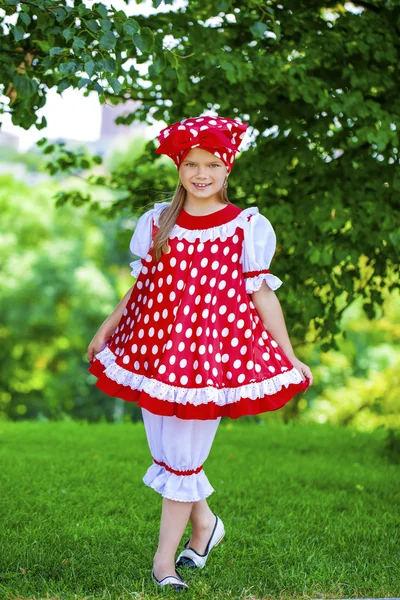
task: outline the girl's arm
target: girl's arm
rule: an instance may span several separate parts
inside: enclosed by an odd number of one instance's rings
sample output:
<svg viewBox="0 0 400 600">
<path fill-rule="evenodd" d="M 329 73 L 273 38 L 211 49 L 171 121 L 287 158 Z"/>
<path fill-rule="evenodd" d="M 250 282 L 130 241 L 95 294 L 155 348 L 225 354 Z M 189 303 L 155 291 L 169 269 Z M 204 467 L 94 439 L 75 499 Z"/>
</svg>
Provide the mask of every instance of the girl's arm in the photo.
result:
<svg viewBox="0 0 400 600">
<path fill-rule="evenodd" d="M 296 357 L 290 341 L 286 326 L 282 309 L 278 299 L 274 291 L 263 281 L 261 288 L 251 294 L 251 299 L 265 327 L 286 355 L 293 365 L 303 377 L 308 379 L 309 386 L 312 385 L 314 379 L 310 368 Z"/>
<path fill-rule="evenodd" d="M 122 316 L 127 304 L 134 286 L 132 286 L 126 293 L 122 299 L 111 314 L 103 323 L 98 330 L 103 332 L 106 336 L 110 337 L 115 330 Z"/>
<path fill-rule="evenodd" d="M 286 326 L 282 309 L 279 301 L 274 291 L 263 281 L 261 288 L 251 294 L 251 299 L 256 308 L 265 327 L 271 334 L 274 339 L 282 349 L 289 359 L 295 358 L 295 354 L 290 341 Z"/>
<path fill-rule="evenodd" d="M 132 290 L 134 286 L 132 286 L 127 292 L 111 314 L 103 323 L 88 346 L 87 354 L 89 361 L 93 360 L 94 356 L 102 350 L 103 350 L 109 339 L 115 330 L 122 316 L 131 295 Z"/>
</svg>

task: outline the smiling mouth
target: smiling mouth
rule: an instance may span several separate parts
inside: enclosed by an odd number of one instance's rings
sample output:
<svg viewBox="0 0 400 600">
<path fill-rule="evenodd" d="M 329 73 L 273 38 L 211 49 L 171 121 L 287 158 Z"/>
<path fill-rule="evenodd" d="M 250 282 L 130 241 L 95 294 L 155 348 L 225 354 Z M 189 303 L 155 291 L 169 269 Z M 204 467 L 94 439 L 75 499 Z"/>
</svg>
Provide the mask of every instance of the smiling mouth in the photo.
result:
<svg viewBox="0 0 400 600">
<path fill-rule="evenodd" d="M 194 186 L 200 189 L 202 189 L 207 187 L 212 184 L 208 183 L 210 184 L 201 184 L 193 183 Z"/>
</svg>

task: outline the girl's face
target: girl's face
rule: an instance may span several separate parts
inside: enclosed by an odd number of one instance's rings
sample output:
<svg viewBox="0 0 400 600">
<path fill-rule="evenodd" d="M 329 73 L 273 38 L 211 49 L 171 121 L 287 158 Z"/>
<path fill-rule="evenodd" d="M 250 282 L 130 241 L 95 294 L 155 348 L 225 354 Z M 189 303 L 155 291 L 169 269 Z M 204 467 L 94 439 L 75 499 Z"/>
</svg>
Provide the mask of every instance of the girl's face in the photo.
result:
<svg viewBox="0 0 400 600">
<path fill-rule="evenodd" d="M 206 150 L 199 148 L 192 148 L 189 152 L 180 166 L 179 173 L 181 181 L 187 192 L 187 199 L 203 199 L 212 200 L 213 195 L 215 200 L 219 200 L 219 193 L 222 188 L 228 173 L 225 163 L 214 155 Z M 195 184 L 204 184 L 202 186 Z"/>
</svg>

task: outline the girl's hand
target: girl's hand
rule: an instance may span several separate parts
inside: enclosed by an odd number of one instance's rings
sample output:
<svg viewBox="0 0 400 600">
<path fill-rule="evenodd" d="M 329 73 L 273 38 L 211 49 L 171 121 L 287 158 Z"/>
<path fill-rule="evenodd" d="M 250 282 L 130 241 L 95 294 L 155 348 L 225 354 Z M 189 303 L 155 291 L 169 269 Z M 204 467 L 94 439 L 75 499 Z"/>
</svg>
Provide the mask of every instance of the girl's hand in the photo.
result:
<svg viewBox="0 0 400 600">
<path fill-rule="evenodd" d="M 106 345 L 108 340 L 111 336 L 106 334 L 99 330 L 94 337 L 88 346 L 87 355 L 90 362 L 93 360 L 96 354 L 103 350 Z"/>
<path fill-rule="evenodd" d="M 313 376 L 310 368 L 304 363 L 300 361 L 297 357 L 291 357 L 293 358 L 289 358 L 293 365 L 300 373 L 303 377 L 308 379 L 309 381 L 309 386 L 311 386 L 313 382 Z"/>
</svg>

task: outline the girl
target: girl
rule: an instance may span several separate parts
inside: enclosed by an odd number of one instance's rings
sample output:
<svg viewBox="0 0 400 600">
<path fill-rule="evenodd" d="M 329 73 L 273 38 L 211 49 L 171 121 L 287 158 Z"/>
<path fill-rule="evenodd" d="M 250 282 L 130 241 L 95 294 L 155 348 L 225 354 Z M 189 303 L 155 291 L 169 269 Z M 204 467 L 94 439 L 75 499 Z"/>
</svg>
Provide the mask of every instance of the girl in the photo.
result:
<svg viewBox="0 0 400 600">
<path fill-rule="evenodd" d="M 161 130 L 157 154 L 166 154 L 173 159 L 179 171 L 180 181 L 171 202 L 158 203 L 139 218 L 130 246 L 132 253 L 141 258 L 131 263 L 135 283 L 97 332 L 88 348 L 89 371 L 97 377 L 96 386 L 109 395 L 140 405 L 153 462 L 142 481 L 163 496 L 159 543 L 153 560 L 152 580 L 159 586 L 170 586 L 178 592 L 189 588 L 175 568 L 184 566 L 204 568 L 209 553 L 225 536 L 223 521 L 208 507 L 206 498 L 214 491 L 203 469 L 222 416 L 235 418 L 279 409 L 314 381 L 310 369 L 295 356 L 287 332 L 280 304 L 274 292 L 283 282 L 268 270 L 277 244 L 272 224 L 254 206 L 243 210 L 229 202 L 226 189 L 230 172 L 247 126 L 237 119 L 202 116 L 181 121 Z M 192 536 L 175 562 L 175 554 L 189 519 L 192 526 Z"/>
</svg>

